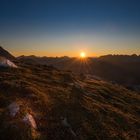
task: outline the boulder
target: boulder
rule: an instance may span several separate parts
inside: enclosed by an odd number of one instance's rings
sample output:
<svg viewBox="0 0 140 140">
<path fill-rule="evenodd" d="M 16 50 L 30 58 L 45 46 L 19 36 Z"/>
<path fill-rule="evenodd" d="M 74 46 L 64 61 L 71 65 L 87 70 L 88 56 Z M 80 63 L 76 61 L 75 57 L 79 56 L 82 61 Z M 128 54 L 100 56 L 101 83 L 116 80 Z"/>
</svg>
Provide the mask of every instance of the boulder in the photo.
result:
<svg viewBox="0 0 140 140">
<path fill-rule="evenodd" d="M 20 108 L 20 107 L 16 102 L 12 102 L 14 103 L 11 103 L 8 107 L 10 114 L 10 116 L 15 117 L 18 112 L 19 112 Z"/>
<path fill-rule="evenodd" d="M 24 116 L 23 121 L 24 122 L 31 126 L 31 128 L 37 129 L 37 127 L 34 117 L 30 114 L 28 113 Z"/>
</svg>

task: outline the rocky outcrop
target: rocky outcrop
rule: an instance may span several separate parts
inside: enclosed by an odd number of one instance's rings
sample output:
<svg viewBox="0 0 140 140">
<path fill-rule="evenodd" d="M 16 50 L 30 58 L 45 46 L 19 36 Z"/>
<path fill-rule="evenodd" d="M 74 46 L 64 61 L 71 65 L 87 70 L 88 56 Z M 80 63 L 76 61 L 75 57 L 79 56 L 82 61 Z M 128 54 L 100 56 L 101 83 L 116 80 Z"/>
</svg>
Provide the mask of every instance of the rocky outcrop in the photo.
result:
<svg viewBox="0 0 140 140">
<path fill-rule="evenodd" d="M 17 68 L 17 67 L 14 63 L 7 59 L 3 57 L 0 57 L 0 67 L 8 67 Z"/>
<path fill-rule="evenodd" d="M 4 57 L 10 60 L 14 60 L 16 58 L 6 50 L 4 49 L 0 46 L 0 56 L 3 57 Z"/>
<path fill-rule="evenodd" d="M 10 115 L 10 116 L 15 117 L 18 112 L 20 108 L 18 104 L 16 102 L 12 102 L 14 103 L 11 103 L 8 107 Z"/>
</svg>

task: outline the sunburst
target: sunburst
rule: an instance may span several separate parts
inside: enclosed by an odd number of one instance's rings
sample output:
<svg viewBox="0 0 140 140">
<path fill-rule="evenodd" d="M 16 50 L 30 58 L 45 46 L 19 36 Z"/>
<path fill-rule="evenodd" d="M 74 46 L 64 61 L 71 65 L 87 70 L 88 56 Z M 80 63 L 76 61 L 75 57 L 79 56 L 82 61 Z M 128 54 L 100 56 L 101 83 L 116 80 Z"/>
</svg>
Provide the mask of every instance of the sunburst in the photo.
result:
<svg viewBox="0 0 140 140">
<path fill-rule="evenodd" d="M 81 52 L 80 54 L 80 58 L 84 58 L 82 59 L 86 58 L 86 53 L 85 52 Z"/>
</svg>

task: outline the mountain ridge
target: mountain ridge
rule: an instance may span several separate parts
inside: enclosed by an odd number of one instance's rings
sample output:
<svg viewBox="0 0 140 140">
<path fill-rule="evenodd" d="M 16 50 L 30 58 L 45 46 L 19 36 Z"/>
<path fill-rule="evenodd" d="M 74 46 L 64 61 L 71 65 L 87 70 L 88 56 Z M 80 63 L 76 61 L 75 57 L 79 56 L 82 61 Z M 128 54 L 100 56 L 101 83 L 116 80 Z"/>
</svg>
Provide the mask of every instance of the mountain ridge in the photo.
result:
<svg viewBox="0 0 140 140">
<path fill-rule="evenodd" d="M 0 47 L 0 56 L 4 57 L 10 60 L 14 60 L 16 58 L 6 50 L 1 46 Z"/>
<path fill-rule="evenodd" d="M 75 73 L 69 70 L 62 70 L 58 69 L 53 66 L 35 63 L 28 63 L 28 61 L 23 62 L 16 59 L 17 69 L 7 68 L 0 69 L 0 136 L 0 140 L 71 140 L 112 140 L 117 139 L 132 140 L 136 140 L 140 139 L 140 135 L 139 131 L 140 125 L 140 92 L 130 90 L 115 82 L 110 82 L 103 80 L 103 79 L 93 75 L 80 73 Z M 71 58 L 61 58 L 62 61 L 66 59 L 68 64 L 70 59 Z M 77 64 L 81 61 L 77 61 Z"/>
<path fill-rule="evenodd" d="M 96 58 L 86 58 L 85 60 L 77 59 L 79 58 L 61 57 L 53 57 L 55 58 L 49 57 L 36 57 L 26 56 L 17 58 L 20 62 L 25 63 L 37 64 L 44 65 L 51 65 L 61 70 L 68 70 L 72 71 L 76 73 L 83 73 L 95 75 L 109 81 L 118 82 L 116 83 L 122 84 L 128 86 L 135 85 L 139 85 L 140 81 L 140 72 L 139 74 L 140 68 L 140 56 L 136 55 L 105 55 L 107 56 L 103 56 Z"/>
</svg>

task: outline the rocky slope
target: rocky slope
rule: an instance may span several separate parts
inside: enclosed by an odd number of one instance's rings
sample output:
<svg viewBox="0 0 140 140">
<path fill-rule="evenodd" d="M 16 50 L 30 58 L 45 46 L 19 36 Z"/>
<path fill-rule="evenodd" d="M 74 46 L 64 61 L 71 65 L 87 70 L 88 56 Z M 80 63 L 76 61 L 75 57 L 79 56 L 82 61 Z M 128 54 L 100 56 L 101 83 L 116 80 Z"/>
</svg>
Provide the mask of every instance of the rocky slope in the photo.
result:
<svg viewBox="0 0 140 140">
<path fill-rule="evenodd" d="M 14 60 L 15 58 L 15 57 L 2 47 L 0 45 L 0 56 L 6 58 L 10 60 Z"/>
<path fill-rule="evenodd" d="M 93 76 L 80 74 L 74 74 L 68 71 L 61 71 L 49 66 L 25 64 L 19 64 L 19 69 L 0 69 L 0 140 L 30 140 L 34 139 L 43 140 L 109 140 L 121 139 L 128 140 L 136 140 L 140 139 L 140 94 L 137 92 L 133 92 L 119 85 L 110 83 Z"/>
</svg>

